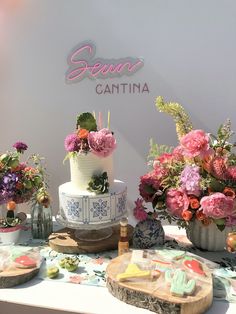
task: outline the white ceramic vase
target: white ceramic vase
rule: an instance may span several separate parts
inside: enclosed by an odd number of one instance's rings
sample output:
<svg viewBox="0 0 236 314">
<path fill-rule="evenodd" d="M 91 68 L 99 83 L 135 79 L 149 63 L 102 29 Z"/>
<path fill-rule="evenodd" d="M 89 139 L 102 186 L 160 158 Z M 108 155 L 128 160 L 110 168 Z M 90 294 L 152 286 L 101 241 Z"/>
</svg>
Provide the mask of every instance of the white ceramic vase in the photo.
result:
<svg viewBox="0 0 236 314">
<path fill-rule="evenodd" d="M 215 223 L 211 223 L 210 225 L 206 226 L 203 225 L 200 221 L 196 220 L 190 222 L 190 227 L 188 231 L 187 230 L 187 235 L 189 239 L 193 244 L 195 247 L 209 251 L 221 251 L 225 250 L 226 246 L 226 239 L 229 232 L 232 232 L 233 228 L 231 227 L 227 227 L 222 231 L 220 231 L 217 227 Z"/>
</svg>

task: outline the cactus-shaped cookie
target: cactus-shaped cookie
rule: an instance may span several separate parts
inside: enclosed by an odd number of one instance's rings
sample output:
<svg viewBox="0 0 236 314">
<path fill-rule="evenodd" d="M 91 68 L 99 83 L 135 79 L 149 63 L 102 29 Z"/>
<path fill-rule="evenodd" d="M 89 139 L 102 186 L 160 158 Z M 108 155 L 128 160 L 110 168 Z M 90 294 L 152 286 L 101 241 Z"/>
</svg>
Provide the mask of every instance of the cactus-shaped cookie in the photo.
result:
<svg viewBox="0 0 236 314">
<path fill-rule="evenodd" d="M 166 282 L 170 283 L 171 285 L 170 291 L 172 295 L 177 295 L 175 296 L 183 297 L 186 293 L 186 295 L 190 295 L 192 294 L 194 290 L 196 285 L 196 281 L 193 279 L 187 280 L 186 272 L 179 269 L 175 270 L 177 271 L 169 270 L 167 270 L 165 274 L 165 278 Z"/>
</svg>

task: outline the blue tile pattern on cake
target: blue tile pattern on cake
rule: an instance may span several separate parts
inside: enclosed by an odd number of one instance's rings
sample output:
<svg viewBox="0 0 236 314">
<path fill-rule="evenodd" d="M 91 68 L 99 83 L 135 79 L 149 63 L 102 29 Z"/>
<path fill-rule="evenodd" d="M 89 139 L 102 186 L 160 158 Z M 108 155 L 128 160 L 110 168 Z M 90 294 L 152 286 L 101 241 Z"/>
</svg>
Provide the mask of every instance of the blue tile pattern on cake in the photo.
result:
<svg viewBox="0 0 236 314">
<path fill-rule="evenodd" d="M 118 198 L 117 207 L 117 209 L 118 213 L 123 214 L 124 210 L 125 212 L 126 204 L 126 196 L 124 193 L 122 196 Z"/>
<path fill-rule="evenodd" d="M 107 204 L 108 202 L 101 199 L 100 199 L 96 202 L 92 202 L 93 206 L 93 208 L 91 208 L 91 210 L 93 213 L 93 218 L 97 217 L 101 220 L 104 216 L 107 216 L 107 212 L 109 208 L 108 208 Z"/>
<path fill-rule="evenodd" d="M 82 210 L 80 207 L 80 202 L 76 201 L 73 199 L 69 200 L 67 200 L 67 211 L 68 215 L 71 219 L 75 219 L 80 218 L 80 213 Z"/>
</svg>

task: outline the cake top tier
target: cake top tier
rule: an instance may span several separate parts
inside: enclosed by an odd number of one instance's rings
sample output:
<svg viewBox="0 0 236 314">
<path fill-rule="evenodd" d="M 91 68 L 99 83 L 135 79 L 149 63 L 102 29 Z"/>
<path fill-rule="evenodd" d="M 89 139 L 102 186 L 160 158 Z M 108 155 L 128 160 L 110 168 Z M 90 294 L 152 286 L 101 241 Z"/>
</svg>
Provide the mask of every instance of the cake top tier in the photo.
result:
<svg viewBox="0 0 236 314">
<path fill-rule="evenodd" d="M 100 157 L 107 157 L 112 154 L 112 153 L 116 147 L 116 142 L 115 138 L 113 134 L 109 129 L 110 119 L 110 114 L 108 111 L 108 117 L 107 128 L 102 128 L 102 117 L 100 112 L 98 118 L 98 124 L 94 114 L 89 113 L 88 111 L 77 116 L 76 125 L 76 130 L 71 134 L 67 135 L 65 142 L 65 148 L 69 155 L 74 154 L 86 154 L 90 152 Z"/>
</svg>

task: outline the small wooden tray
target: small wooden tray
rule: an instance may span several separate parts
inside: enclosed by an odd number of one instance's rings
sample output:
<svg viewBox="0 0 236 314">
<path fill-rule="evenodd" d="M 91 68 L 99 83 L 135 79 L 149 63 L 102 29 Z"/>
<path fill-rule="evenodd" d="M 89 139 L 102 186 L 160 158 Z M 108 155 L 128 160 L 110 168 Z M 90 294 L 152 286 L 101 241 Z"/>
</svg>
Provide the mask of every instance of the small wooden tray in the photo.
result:
<svg viewBox="0 0 236 314">
<path fill-rule="evenodd" d="M 211 272 L 205 264 L 204 269 L 206 275 L 203 280 L 204 287 L 199 284 L 194 294 L 190 296 L 179 297 L 171 295 L 170 291 L 164 288 L 164 278 L 161 274 L 161 277 L 155 280 L 150 279 L 133 281 L 117 281 L 116 277 L 120 272 L 122 265 L 127 265 L 130 261 L 132 253 L 126 253 L 113 259 L 108 265 L 106 270 L 107 276 L 107 286 L 110 293 L 119 299 L 127 303 L 150 310 L 159 314 L 164 314 L 168 313 L 175 314 L 198 314 L 203 313 L 211 306 L 213 297 L 213 288 Z"/>
<path fill-rule="evenodd" d="M 20 268 L 16 268 L 11 270 L 7 270 L 2 272 L 0 272 L 0 288 L 7 288 L 22 284 L 30 280 L 35 276 L 36 276 L 39 271 L 39 268 L 37 267 L 33 268 L 24 269 Z"/>
<path fill-rule="evenodd" d="M 109 238 L 101 240 L 95 241 L 88 241 L 80 240 L 75 237 L 75 230 L 68 228 L 64 228 L 54 233 L 49 236 L 49 244 L 52 249 L 60 253 L 74 254 L 79 253 L 96 253 L 108 250 L 117 249 L 119 238 L 120 229 L 120 225 L 116 225 L 112 227 L 112 234 Z M 129 241 L 132 239 L 133 229 L 132 225 L 128 225 L 128 235 Z"/>
</svg>

